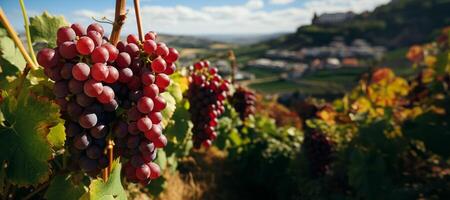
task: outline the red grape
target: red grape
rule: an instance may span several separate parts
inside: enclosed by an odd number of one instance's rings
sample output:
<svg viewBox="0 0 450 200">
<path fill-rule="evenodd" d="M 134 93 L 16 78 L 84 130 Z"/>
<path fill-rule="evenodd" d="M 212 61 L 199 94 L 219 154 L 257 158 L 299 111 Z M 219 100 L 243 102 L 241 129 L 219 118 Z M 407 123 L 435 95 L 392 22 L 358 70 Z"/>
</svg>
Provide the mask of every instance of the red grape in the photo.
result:
<svg viewBox="0 0 450 200">
<path fill-rule="evenodd" d="M 102 92 L 97 98 L 98 101 L 104 104 L 106 104 L 112 101 L 113 100 L 114 100 L 115 95 L 113 90 L 112 88 L 108 86 L 104 86 Z"/>
<path fill-rule="evenodd" d="M 129 54 L 125 52 L 120 52 L 116 60 L 116 63 L 119 68 L 125 68 L 130 66 L 131 62 L 131 58 Z"/>
<path fill-rule="evenodd" d="M 132 34 L 131 34 L 127 36 L 127 41 L 130 45 L 130 43 L 137 44 L 139 43 L 139 39 L 136 35 Z"/>
<path fill-rule="evenodd" d="M 72 74 L 75 79 L 79 81 L 84 81 L 88 79 L 90 73 L 90 69 L 88 65 L 84 63 L 78 63 L 74 65 L 72 69 Z"/>
<path fill-rule="evenodd" d="M 107 83 L 115 83 L 119 78 L 119 72 L 116 68 L 111 66 L 107 66 L 108 70 L 108 75 L 106 79 L 104 81 Z"/>
<path fill-rule="evenodd" d="M 173 63 L 178 60 L 179 56 L 179 54 L 177 50 L 173 48 L 169 48 L 169 53 L 165 58 L 166 61 L 170 63 Z"/>
<path fill-rule="evenodd" d="M 77 36 L 82 37 L 80 36 L 86 35 L 86 31 L 82 25 L 77 23 L 75 23 L 71 25 L 71 27 L 74 31 L 76 35 Z"/>
<path fill-rule="evenodd" d="M 95 31 L 101 34 L 102 37 L 104 35 L 104 31 L 103 27 L 99 24 L 98 23 L 94 23 L 90 25 L 89 25 L 87 29 L 88 33 L 90 31 Z"/>
<path fill-rule="evenodd" d="M 101 63 L 97 63 L 93 65 L 91 69 L 91 74 L 92 78 L 93 78 L 97 81 L 102 81 L 106 80 L 109 74 L 109 70 L 107 66 L 105 64 Z"/>
<path fill-rule="evenodd" d="M 92 79 L 90 79 L 84 83 L 84 88 L 83 86 L 84 92 L 85 94 L 91 97 L 96 97 L 100 95 L 102 93 L 103 89 L 103 84 Z"/>
<path fill-rule="evenodd" d="M 159 57 L 155 59 L 154 59 L 151 64 L 151 67 L 154 72 L 159 73 L 164 72 L 166 68 L 166 64 L 165 60 L 160 57 Z"/>
<path fill-rule="evenodd" d="M 137 107 L 140 112 L 145 114 L 150 112 L 152 111 L 154 107 L 154 103 L 152 99 L 144 96 L 139 99 L 137 103 Z"/>
<path fill-rule="evenodd" d="M 62 27 L 58 29 L 57 34 L 57 41 L 61 43 L 68 41 L 71 41 L 75 39 L 76 35 L 75 31 L 72 28 L 68 27 Z"/>
<path fill-rule="evenodd" d="M 38 63 L 45 68 L 51 68 L 56 66 L 59 59 L 58 53 L 55 52 L 55 50 L 47 48 L 45 48 L 38 52 L 37 57 Z"/>
<path fill-rule="evenodd" d="M 150 55 L 154 53 L 156 51 L 157 47 L 157 45 L 155 41 L 151 40 L 147 40 L 143 42 L 143 48 L 146 53 Z"/>
<path fill-rule="evenodd" d="M 98 47 L 94 49 L 91 56 L 93 64 L 94 63 L 106 63 L 108 61 L 109 57 L 109 50 L 104 47 Z"/>
<path fill-rule="evenodd" d="M 84 36 L 83 36 L 77 41 L 76 45 L 77 51 L 82 55 L 89 55 L 94 50 L 95 44 L 94 46 L 94 42 L 91 38 Z"/>
</svg>

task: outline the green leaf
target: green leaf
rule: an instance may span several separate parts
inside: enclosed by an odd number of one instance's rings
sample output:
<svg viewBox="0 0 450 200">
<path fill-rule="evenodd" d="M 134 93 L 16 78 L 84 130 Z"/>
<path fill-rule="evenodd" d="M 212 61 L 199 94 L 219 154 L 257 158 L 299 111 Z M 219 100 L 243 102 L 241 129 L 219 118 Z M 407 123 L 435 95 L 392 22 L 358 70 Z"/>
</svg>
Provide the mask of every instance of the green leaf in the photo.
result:
<svg viewBox="0 0 450 200">
<path fill-rule="evenodd" d="M 52 200 L 57 200 L 61 199 L 68 200 L 76 200 L 80 198 L 86 191 L 86 190 L 83 185 L 73 183 L 70 175 L 59 175 L 55 177 L 54 177 L 49 186 L 44 196 L 45 199 Z"/>
<path fill-rule="evenodd" d="M 167 91 L 175 98 L 176 102 L 181 102 L 183 99 L 183 93 L 181 88 L 179 84 L 180 83 L 175 82 L 172 82 L 168 88 Z"/>
<path fill-rule="evenodd" d="M 4 27 L 2 23 L 0 23 L 0 37 L 7 36 L 8 35 L 7 31 Z"/>
<path fill-rule="evenodd" d="M 432 113 L 425 113 L 414 120 L 405 122 L 403 126 L 403 131 L 406 136 L 423 141 L 427 149 L 442 156 L 446 157 L 450 157 L 450 150 L 449 146 L 450 142 L 450 133 L 449 126 L 450 120 L 449 116 L 445 115 L 439 115 Z"/>
<path fill-rule="evenodd" d="M 169 121 L 172 117 L 175 111 L 176 107 L 176 101 L 174 97 L 170 94 L 168 93 L 164 93 L 160 95 L 163 97 L 167 104 L 166 108 L 162 111 L 163 119 L 162 123 L 163 127 L 166 127 L 168 125 Z"/>
<path fill-rule="evenodd" d="M 8 37 L 0 37 L 0 54 L 1 58 L 8 62 L 11 65 L 8 65 L 4 63 L 0 63 L 2 66 L 2 71 L 21 71 L 25 68 L 26 64 L 26 62 L 23 57 L 19 50 L 15 45 L 12 39 Z"/>
<path fill-rule="evenodd" d="M 160 166 L 161 170 L 162 171 L 166 169 L 167 165 L 167 157 L 165 151 L 161 149 L 158 149 L 157 157 L 154 162 Z"/>
<path fill-rule="evenodd" d="M 105 182 L 101 179 L 93 180 L 90 185 L 88 194 L 84 195 L 84 197 L 89 197 L 90 200 L 109 199 L 123 200 L 127 199 L 125 191 L 121 183 L 121 165 L 117 159 L 113 164 L 113 169 L 107 182 Z"/>
<path fill-rule="evenodd" d="M 66 137 L 64 124 L 62 122 L 57 125 L 51 128 L 49 134 L 47 135 L 47 139 L 51 145 L 55 148 L 63 148 L 64 146 Z"/>
<path fill-rule="evenodd" d="M 26 85 L 18 99 L 12 96 L 4 96 L 4 101 L 1 106 L 1 110 L 5 118 L 4 125 L 0 127 L 0 163 L 8 162 L 6 174 L 7 178 L 14 184 L 21 186 L 33 184 L 33 185 L 41 183 L 47 180 L 50 172 L 48 161 L 52 158 L 52 150 L 46 138 L 50 127 L 56 125 L 59 120 L 59 111 L 56 105 L 52 103 L 47 99 L 41 97 L 37 97 L 28 91 Z"/>
<path fill-rule="evenodd" d="M 150 184 L 146 187 L 153 196 L 158 196 L 164 191 L 167 186 L 167 182 L 165 178 L 162 176 L 155 180 L 152 180 Z"/>
<path fill-rule="evenodd" d="M 44 12 L 41 16 L 30 17 L 30 30 L 32 37 L 32 41 L 35 42 L 44 42 L 48 44 L 48 47 L 52 48 L 56 47 L 56 41 L 57 31 L 60 27 L 65 26 L 68 24 L 64 17 L 62 16 L 53 16 L 48 13 L 49 12 Z"/>
<path fill-rule="evenodd" d="M 164 131 L 165 135 L 167 136 L 170 141 L 177 143 L 185 140 L 185 137 L 189 134 L 191 127 L 192 129 L 192 124 L 189 119 L 190 119 L 190 115 L 188 110 L 186 107 L 186 103 L 182 103 L 178 105 L 177 105 L 171 121 Z"/>
</svg>

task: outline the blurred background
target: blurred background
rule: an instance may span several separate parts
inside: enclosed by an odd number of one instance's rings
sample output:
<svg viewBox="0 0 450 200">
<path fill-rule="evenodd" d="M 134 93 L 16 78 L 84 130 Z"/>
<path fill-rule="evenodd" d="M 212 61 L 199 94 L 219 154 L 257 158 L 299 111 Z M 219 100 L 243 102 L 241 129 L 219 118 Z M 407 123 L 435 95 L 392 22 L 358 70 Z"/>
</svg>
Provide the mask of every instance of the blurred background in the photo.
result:
<svg viewBox="0 0 450 200">
<path fill-rule="evenodd" d="M 228 0 L 206 1 L 196 0 L 192 1 L 176 0 L 169 1 L 159 0 L 141 0 L 144 30 L 153 30 L 159 32 L 162 40 L 181 50 L 182 58 L 180 65 L 187 66 L 192 59 L 209 58 L 219 67 L 221 72 L 226 74 L 231 71 L 225 56 L 229 49 L 235 49 L 239 69 L 236 77 L 244 85 L 268 95 L 278 95 L 285 99 L 293 95 L 301 98 L 311 96 L 331 99 L 340 96 L 354 85 L 362 72 L 369 71 L 371 66 L 395 66 L 395 71 L 405 76 L 412 73 L 403 56 L 408 46 L 431 40 L 440 28 L 448 24 L 448 5 L 447 1 L 345 0 Z M 63 15 L 72 22 L 77 22 L 87 25 L 95 19 L 100 20 L 104 17 L 111 20 L 114 18 L 114 0 L 92 1 L 83 0 L 63 2 L 59 1 L 44 0 L 25 2 L 31 16 L 47 11 L 55 15 Z M 23 28 L 20 7 L 17 1 L 2 1 L 1 5 L 17 30 L 23 32 Z M 136 32 L 135 19 L 132 5 L 132 1 L 128 1 L 128 17 L 124 27 L 124 34 Z M 104 24 L 107 29 L 111 28 L 108 24 Z"/>
</svg>

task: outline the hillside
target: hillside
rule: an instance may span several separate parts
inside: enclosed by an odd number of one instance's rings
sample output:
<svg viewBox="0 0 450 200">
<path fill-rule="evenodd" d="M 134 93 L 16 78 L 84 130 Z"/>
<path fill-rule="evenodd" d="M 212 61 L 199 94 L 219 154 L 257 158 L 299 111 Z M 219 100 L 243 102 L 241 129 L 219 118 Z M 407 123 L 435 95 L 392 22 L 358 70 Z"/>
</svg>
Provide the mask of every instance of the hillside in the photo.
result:
<svg viewBox="0 0 450 200">
<path fill-rule="evenodd" d="M 308 25 L 299 27 L 295 33 L 282 36 L 272 40 L 250 46 L 237 51 L 238 55 L 244 60 L 250 57 L 257 57 L 263 55 L 267 49 L 281 49 L 296 50 L 306 46 L 319 46 L 329 44 L 335 37 L 341 37 L 345 42 L 350 42 L 357 38 L 361 38 L 375 45 L 379 45 L 384 46 L 390 49 L 394 49 L 428 41 L 435 35 L 438 29 L 450 24 L 450 17 L 449 13 L 450 7 L 450 0 L 396 0 L 384 5 L 380 6 L 371 12 L 367 12 L 357 15 L 352 19 L 342 23 L 331 25 Z M 430 34 L 429 30 L 434 30 Z"/>
</svg>

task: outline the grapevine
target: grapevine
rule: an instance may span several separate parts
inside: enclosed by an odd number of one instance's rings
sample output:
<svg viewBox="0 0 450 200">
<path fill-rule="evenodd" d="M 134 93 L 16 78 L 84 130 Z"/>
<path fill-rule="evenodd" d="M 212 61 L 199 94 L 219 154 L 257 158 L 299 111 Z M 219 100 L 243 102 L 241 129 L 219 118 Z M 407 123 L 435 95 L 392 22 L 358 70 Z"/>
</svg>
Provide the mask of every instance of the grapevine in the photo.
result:
<svg viewBox="0 0 450 200">
<path fill-rule="evenodd" d="M 92 24 L 86 29 L 79 24 L 73 24 L 69 27 L 62 27 L 57 30 L 57 41 L 58 47 L 53 49 L 45 48 L 38 52 L 37 57 L 38 63 L 44 67 L 45 74 L 55 83 L 53 87 L 53 93 L 55 97 L 55 101 L 60 107 L 62 118 L 66 121 L 64 125 L 66 130 L 66 145 L 69 149 L 72 167 L 76 169 L 80 168 L 84 171 L 94 176 L 98 175 L 100 171 L 108 166 L 109 162 L 104 152 L 106 145 L 106 138 L 112 123 L 115 117 L 115 112 L 118 107 L 116 96 L 112 86 L 118 79 L 117 69 L 113 66 L 118 54 L 118 49 L 104 39 L 104 31 L 102 26 L 98 24 Z"/>
<path fill-rule="evenodd" d="M 166 100 L 160 95 L 165 92 L 170 83 L 169 75 L 173 74 L 176 69 L 174 62 L 176 62 L 179 56 L 176 49 L 167 47 L 164 43 L 156 43 L 157 34 L 153 32 L 150 32 L 145 35 L 145 40 L 141 42 L 136 35 L 128 35 L 127 40 L 119 42 L 117 46 L 119 50 L 119 58 L 117 64 L 120 70 L 119 83 L 117 87 L 121 101 L 121 106 L 127 110 L 113 128 L 118 155 L 122 156 L 129 160 L 125 163 L 124 172 L 127 179 L 133 182 L 140 182 L 146 186 L 150 180 L 158 178 L 161 174 L 159 166 L 152 162 L 156 157 L 158 148 L 164 148 L 167 144 L 167 138 L 162 134 L 163 128 L 162 124 L 163 116 L 161 113 L 166 107 Z"/>
<path fill-rule="evenodd" d="M 236 111 L 238 112 L 241 119 L 244 120 L 250 116 L 251 115 L 255 113 L 255 104 L 256 98 L 254 92 L 248 89 L 242 87 L 238 87 L 233 95 L 231 99 L 233 105 Z"/>
<path fill-rule="evenodd" d="M 218 117 L 225 111 L 224 102 L 226 100 L 230 86 L 228 81 L 223 79 L 218 73 L 217 68 L 211 67 L 209 61 L 200 61 L 193 65 L 189 79 L 189 89 L 187 93 L 187 97 L 191 106 L 189 109 L 191 115 L 191 119 L 194 125 L 193 130 L 193 140 L 195 148 L 200 148 L 202 144 L 206 148 L 211 147 L 212 141 L 216 139 L 217 135 L 215 128 L 218 124 Z"/>
</svg>

